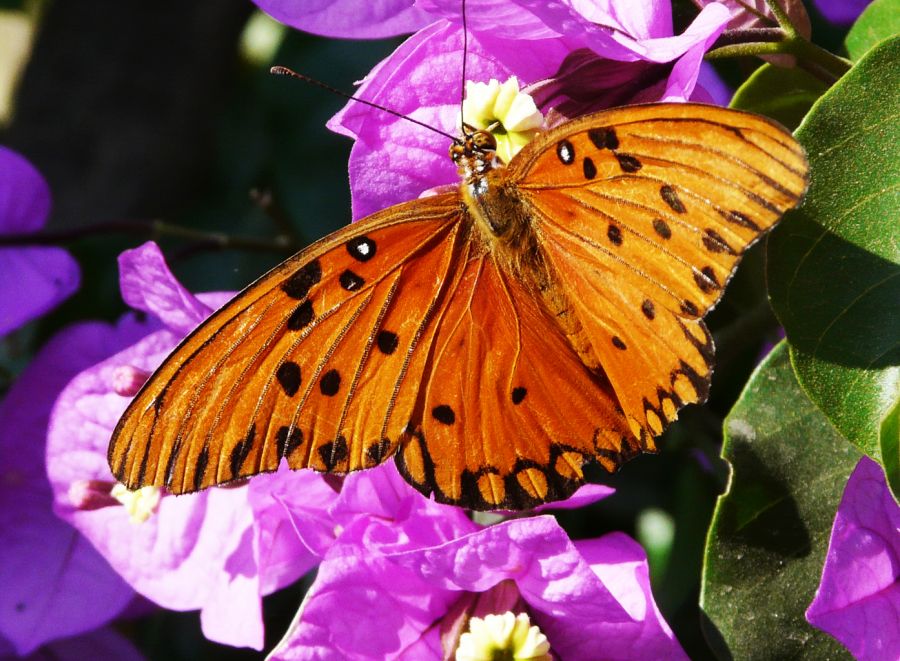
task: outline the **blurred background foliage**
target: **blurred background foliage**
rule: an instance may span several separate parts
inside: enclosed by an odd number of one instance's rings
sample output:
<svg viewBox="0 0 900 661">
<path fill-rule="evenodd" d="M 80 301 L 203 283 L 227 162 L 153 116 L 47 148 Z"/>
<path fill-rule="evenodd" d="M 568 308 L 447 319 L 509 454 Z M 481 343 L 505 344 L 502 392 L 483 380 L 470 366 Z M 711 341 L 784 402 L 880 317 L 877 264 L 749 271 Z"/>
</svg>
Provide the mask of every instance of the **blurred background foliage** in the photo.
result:
<svg viewBox="0 0 900 661">
<path fill-rule="evenodd" d="M 287 29 L 255 10 L 248 0 L 136 3 L 0 0 L 0 142 L 25 154 L 49 180 L 55 204 L 46 232 L 71 250 L 81 265 L 83 282 L 78 293 L 48 315 L 0 343 L 0 394 L 48 337 L 67 324 L 84 319 L 114 320 L 126 310 L 118 291 L 117 254 L 152 238 L 161 244 L 177 277 L 192 291 L 238 290 L 298 249 L 351 220 L 346 164 L 352 142 L 325 129 L 325 123 L 345 102 L 317 88 L 267 73 L 271 64 L 283 64 L 346 91 L 400 43 L 399 39 L 364 42 L 320 38 Z M 728 469 L 719 457 L 722 423 L 758 360 L 777 338 L 777 325 L 766 300 L 761 249 L 758 245 L 749 255 L 709 323 L 717 339 L 718 361 L 709 405 L 688 408 L 660 442 L 662 457 L 639 457 L 614 476 L 594 475 L 617 489 L 616 495 L 588 508 L 560 513 L 559 519 L 574 538 L 592 537 L 620 529 L 636 537 L 647 548 L 657 602 L 692 659 L 711 655 L 701 633 L 698 596 L 703 547 L 716 496 L 724 490 Z M 201 637 L 198 614 L 160 611 L 149 605 L 120 626 L 152 658 L 176 660 L 212 656 L 225 659 L 257 658 L 258 653 L 215 645 Z M 280 638 L 298 608 L 311 576 L 265 600 L 267 649 Z M 720 75 L 734 88 L 760 64 L 754 60 L 716 62 Z M 815 42 L 838 52 L 843 34 L 820 19 L 811 9 Z M 684 28 L 696 12 L 690 2 L 675 1 L 676 32 Z M 165 222 L 167 231 L 152 231 L 153 222 Z"/>
</svg>

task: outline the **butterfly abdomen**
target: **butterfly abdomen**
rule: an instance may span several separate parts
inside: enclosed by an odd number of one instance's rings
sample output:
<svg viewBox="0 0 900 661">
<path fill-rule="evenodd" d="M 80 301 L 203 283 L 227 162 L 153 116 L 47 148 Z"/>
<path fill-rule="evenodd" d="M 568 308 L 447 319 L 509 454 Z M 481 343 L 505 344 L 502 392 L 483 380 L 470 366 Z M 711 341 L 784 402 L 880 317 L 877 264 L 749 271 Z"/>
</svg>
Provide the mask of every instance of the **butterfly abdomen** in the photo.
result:
<svg viewBox="0 0 900 661">
<path fill-rule="evenodd" d="M 557 277 L 550 267 L 540 247 L 540 241 L 517 187 L 509 182 L 504 168 L 497 168 L 462 185 L 462 196 L 477 229 L 502 272 L 519 282 L 542 302 L 547 316 L 560 328 L 582 363 L 593 372 L 601 375 L 600 362 L 595 351 Z"/>
</svg>

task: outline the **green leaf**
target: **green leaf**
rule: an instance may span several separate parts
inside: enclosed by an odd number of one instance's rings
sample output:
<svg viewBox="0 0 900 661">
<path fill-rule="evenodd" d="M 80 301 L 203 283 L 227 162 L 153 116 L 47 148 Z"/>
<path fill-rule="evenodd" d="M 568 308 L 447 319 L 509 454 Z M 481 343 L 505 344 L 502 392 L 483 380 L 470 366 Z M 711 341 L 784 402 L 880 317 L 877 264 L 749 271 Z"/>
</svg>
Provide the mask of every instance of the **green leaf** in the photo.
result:
<svg viewBox="0 0 900 661">
<path fill-rule="evenodd" d="M 845 44 L 851 60 L 857 61 L 880 41 L 900 34 L 900 0 L 874 0 L 859 17 L 851 29 L 846 38 Z"/>
<path fill-rule="evenodd" d="M 813 176 L 803 205 L 774 231 L 768 243 L 768 279 L 772 306 L 786 330 L 791 347 L 791 358 L 801 385 L 834 425 L 855 446 L 883 465 L 896 495 L 900 481 L 897 426 L 889 424 L 888 415 L 900 399 L 900 139 L 896 132 L 900 111 L 900 37 L 879 44 L 818 101 L 796 134 L 808 153 Z"/>
<path fill-rule="evenodd" d="M 731 103 L 731 107 L 761 114 L 777 120 L 790 129 L 795 129 L 807 113 L 814 102 L 825 93 L 828 87 L 825 83 L 802 69 L 777 67 L 770 64 L 765 64 L 760 67 L 737 89 Z"/>
<path fill-rule="evenodd" d="M 822 659 L 851 657 L 835 640 L 805 622 L 804 612 L 813 598 L 819 582 L 835 513 L 846 482 L 860 455 L 846 443 L 799 387 L 789 363 L 787 347 L 782 341 L 756 370 L 725 422 L 723 456 L 733 467 L 727 492 L 719 498 L 707 539 L 700 605 L 708 619 L 704 623 L 705 634 L 720 658 L 751 659 Z"/>
</svg>

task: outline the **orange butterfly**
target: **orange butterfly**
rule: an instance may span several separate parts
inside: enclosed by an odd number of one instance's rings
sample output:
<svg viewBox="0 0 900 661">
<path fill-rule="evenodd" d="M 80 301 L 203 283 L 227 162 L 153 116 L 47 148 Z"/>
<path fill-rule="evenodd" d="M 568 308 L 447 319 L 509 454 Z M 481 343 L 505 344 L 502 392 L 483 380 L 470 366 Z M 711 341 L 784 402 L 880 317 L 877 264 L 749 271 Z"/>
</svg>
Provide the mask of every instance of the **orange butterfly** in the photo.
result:
<svg viewBox="0 0 900 661">
<path fill-rule="evenodd" d="M 583 481 L 583 465 L 596 461 L 611 471 L 638 452 L 655 450 L 654 440 L 685 404 L 707 399 L 714 345 L 701 318 L 718 300 L 743 251 L 802 198 L 809 170 L 802 147 L 779 125 L 756 115 L 698 104 L 653 104 L 614 109 L 585 116 L 540 134 L 504 167 L 494 167 L 494 138 L 484 130 L 471 133 L 450 148 L 464 178 L 459 191 L 407 202 L 376 213 L 313 244 L 257 280 L 185 339 L 133 400 L 114 432 L 108 455 L 113 473 L 130 489 L 153 484 L 181 494 L 276 469 L 284 457 L 291 467 L 340 473 L 374 467 L 392 456 L 409 484 L 440 501 L 477 509 L 522 509 L 569 496 Z"/>
</svg>

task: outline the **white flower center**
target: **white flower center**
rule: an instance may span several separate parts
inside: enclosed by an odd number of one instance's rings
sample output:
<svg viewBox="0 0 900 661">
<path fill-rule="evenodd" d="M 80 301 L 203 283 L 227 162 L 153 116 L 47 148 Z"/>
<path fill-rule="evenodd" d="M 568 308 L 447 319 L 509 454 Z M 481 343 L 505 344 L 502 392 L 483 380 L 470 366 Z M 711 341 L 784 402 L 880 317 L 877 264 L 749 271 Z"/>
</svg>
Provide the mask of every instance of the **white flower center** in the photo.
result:
<svg viewBox="0 0 900 661">
<path fill-rule="evenodd" d="M 501 84 L 496 78 L 487 83 L 466 81 L 466 98 L 463 103 L 462 114 L 462 121 L 478 129 L 490 131 L 497 141 L 497 157 L 507 164 L 519 150 L 534 138 L 543 124 L 544 119 L 530 95 L 520 92 L 518 79 L 514 76 Z"/>
<path fill-rule="evenodd" d="M 472 617 L 469 621 L 469 630 L 461 636 L 455 657 L 457 661 L 551 661 L 550 646 L 546 637 L 536 625 L 531 625 L 528 615 L 524 612 L 516 615 L 508 611 L 502 614 L 489 614 L 484 618 Z"/>
<path fill-rule="evenodd" d="M 158 487 L 148 486 L 132 491 L 119 482 L 111 490 L 110 495 L 124 506 L 132 523 L 139 524 L 147 521 L 156 510 L 161 498 L 161 491 Z"/>
</svg>

